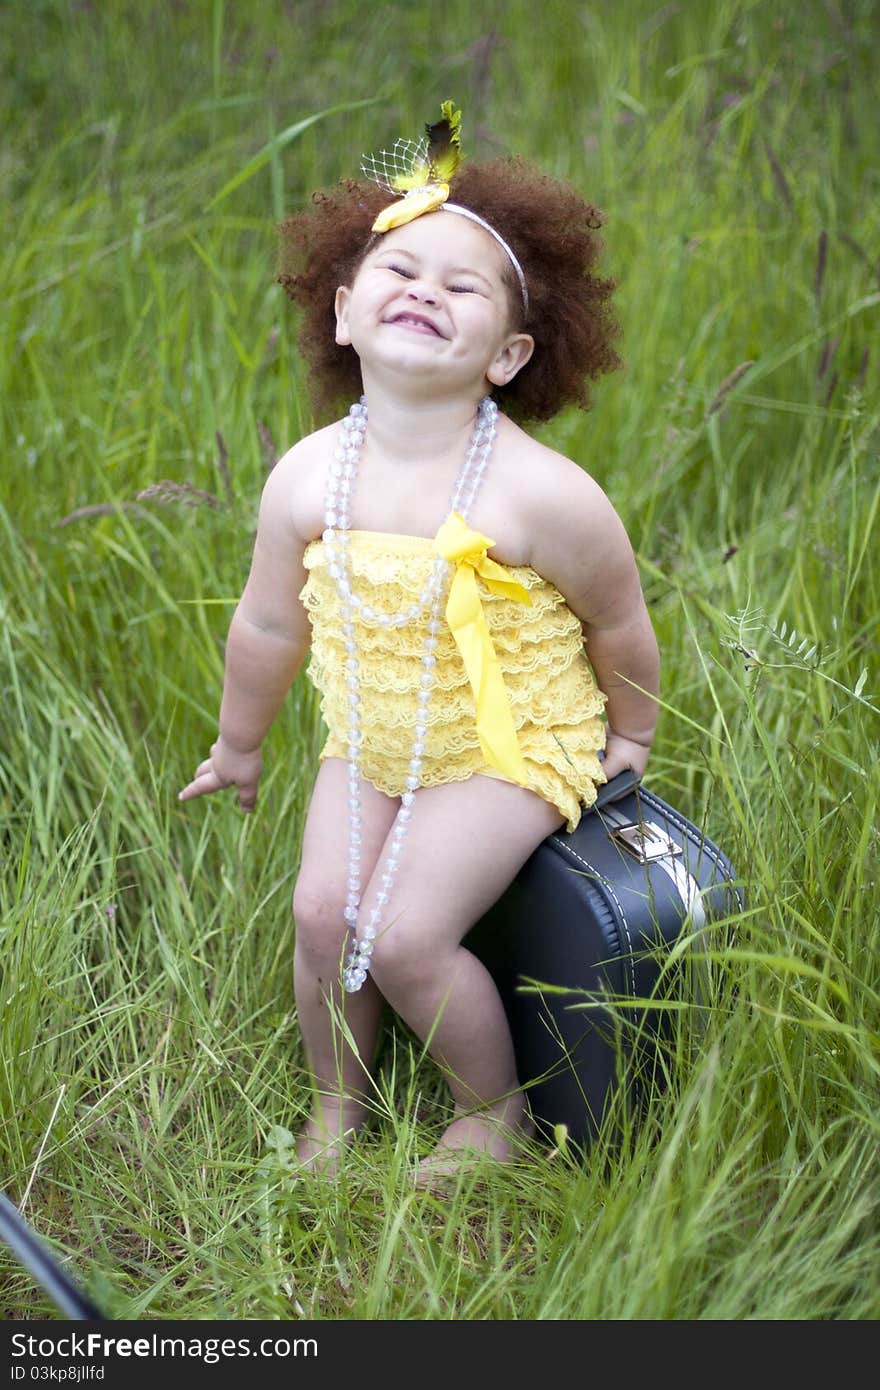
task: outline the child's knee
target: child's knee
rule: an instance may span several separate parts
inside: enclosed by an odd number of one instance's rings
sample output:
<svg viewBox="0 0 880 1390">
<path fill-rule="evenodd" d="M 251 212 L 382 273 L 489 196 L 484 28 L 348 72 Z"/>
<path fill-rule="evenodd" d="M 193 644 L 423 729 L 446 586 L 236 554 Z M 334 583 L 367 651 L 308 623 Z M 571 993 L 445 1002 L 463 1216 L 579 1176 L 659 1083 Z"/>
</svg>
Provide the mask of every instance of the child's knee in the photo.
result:
<svg viewBox="0 0 880 1390">
<path fill-rule="evenodd" d="M 343 916 L 344 898 L 330 884 L 301 876 L 295 887 L 292 904 L 295 926 L 297 954 L 306 956 L 312 963 L 324 965 L 331 957 L 337 963 L 347 931 Z"/>
<path fill-rule="evenodd" d="M 431 941 L 430 934 L 420 930 L 415 922 L 400 919 L 391 923 L 376 939 L 372 958 L 371 972 L 381 992 L 389 998 L 419 990 L 440 969 L 447 969 L 435 942 Z"/>
</svg>

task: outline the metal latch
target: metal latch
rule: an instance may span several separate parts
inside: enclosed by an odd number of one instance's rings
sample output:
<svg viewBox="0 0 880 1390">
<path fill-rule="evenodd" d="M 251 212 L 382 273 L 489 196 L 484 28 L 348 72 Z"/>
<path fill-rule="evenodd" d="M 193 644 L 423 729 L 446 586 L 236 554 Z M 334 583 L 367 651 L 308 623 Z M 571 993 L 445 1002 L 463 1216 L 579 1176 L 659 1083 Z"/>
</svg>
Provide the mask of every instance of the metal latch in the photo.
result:
<svg viewBox="0 0 880 1390">
<path fill-rule="evenodd" d="M 682 849 L 655 822 L 644 821 L 617 825 L 610 833 L 610 837 L 618 842 L 642 863 L 658 859 L 682 856 Z"/>
</svg>

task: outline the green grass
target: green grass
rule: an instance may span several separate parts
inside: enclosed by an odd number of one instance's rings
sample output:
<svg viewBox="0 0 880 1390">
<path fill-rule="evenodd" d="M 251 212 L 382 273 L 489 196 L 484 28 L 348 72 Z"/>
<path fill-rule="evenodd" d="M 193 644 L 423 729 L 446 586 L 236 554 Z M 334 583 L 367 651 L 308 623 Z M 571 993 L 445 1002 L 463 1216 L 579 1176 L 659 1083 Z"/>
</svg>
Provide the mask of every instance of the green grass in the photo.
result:
<svg viewBox="0 0 880 1390">
<path fill-rule="evenodd" d="M 0 641 L 0 1164 L 5 1189 L 117 1318 L 876 1318 L 880 1312 L 880 892 L 877 874 L 878 629 L 878 139 L 873 76 L 877 7 L 865 0 L 781 3 L 543 5 L 538 43 L 532 4 L 444 5 L 442 47 L 425 3 L 78 5 L 49 0 L 8 7 L 3 24 L 0 183 L 10 214 L 0 250 L 0 527 L 4 560 Z M 274 220 L 357 165 L 359 155 L 419 126 L 448 95 L 462 104 L 470 153 L 521 152 L 575 183 L 609 212 L 606 265 L 617 278 L 626 368 L 598 388 L 593 413 L 563 415 L 541 433 L 590 469 L 611 495 L 633 538 L 663 654 L 663 710 L 648 783 L 709 830 L 744 876 L 749 906 L 712 955 L 713 1006 L 702 1028 L 674 1013 L 664 1087 L 651 1091 L 642 1124 L 602 1137 L 587 1163 L 543 1147 L 484 1187 L 467 1178 L 447 1202 L 413 1193 L 411 1165 L 443 1124 L 446 1100 L 437 1072 L 406 1033 L 388 1030 L 372 1128 L 336 1187 L 289 1175 L 289 1139 L 309 1100 L 292 998 L 290 893 L 320 733 L 314 697 L 299 680 L 271 736 L 259 812 L 243 819 L 230 801 L 180 808 L 174 796 L 213 734 L 227 621 L 246 572 L 261 481 L 274 457 L 312 426 L 292 317 L 274 281 Z M 51 1315 L 51 1304 L 0 1251 L 0 1312 L 21 1318 Z"/>
</svg>

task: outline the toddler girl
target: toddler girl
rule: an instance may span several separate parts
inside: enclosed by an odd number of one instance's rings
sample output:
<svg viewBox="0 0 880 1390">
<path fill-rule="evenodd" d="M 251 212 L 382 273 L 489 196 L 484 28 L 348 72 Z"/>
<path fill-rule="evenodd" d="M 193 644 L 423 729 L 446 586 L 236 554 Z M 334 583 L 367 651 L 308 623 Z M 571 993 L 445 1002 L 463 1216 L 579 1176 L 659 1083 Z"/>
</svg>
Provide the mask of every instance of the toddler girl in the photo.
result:
<svg viewBox="0 0 880 1390">
<path fill-rule="evenodd" d="M 545 420 L 566 404 L 588 405 L 587 381 L 617 366 L 609 282 L 594 275 L 601 218 L 574 190 L 516 160 L 461 164 L 458 113 L 447 103 L 420 145 L 398 144 L 365 169 L 378 183 L 346 182 L 282 224 L 282 283 L 304 314 L 299 338 L 322 406 L 355 397 L 347 415 L 296 443 L 275 466 L 264 488 L 251 572 L 230 626 L 218 737 L 181 800 L 235 785 L 242 809 L 253 810 L 261 769 L 261 744 L 308 651 L 328 732 L 308 812 L 294 900 L 296 1009 L 315 1085 L 314 1109 L 299 1138 L 299 1159 L 331 1167 L 368 1114 L 371 1066 L 385 1000 L 425 1043 L 448 1079 L 456 1114 L 423 1170 L 430 1176 L 473 1150 L 507 1161 L 530 1126 L 506 1017 L 492 978 L 461 941 L 543 839 L 565 823 L 571 830 L 603 781 L 629 766 L 642 775 L 655 727 L 659 656 L 630 546 L 617 512 L 583 467 L 531 438 L 516 422 Z M 334 1021 L 343 1008 L 348 1040 Z"/>
</svg>

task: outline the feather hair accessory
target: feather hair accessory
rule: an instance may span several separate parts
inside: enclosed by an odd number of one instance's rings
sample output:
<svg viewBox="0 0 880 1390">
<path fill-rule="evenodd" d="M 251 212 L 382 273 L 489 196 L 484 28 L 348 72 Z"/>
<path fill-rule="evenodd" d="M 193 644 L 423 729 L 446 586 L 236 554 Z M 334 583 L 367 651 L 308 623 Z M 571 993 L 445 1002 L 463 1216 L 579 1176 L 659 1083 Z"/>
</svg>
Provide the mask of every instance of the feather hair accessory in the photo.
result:
<svg viewBox="0 0 880 1390">
<path fill-rule="evenodd" d="M 392 148 L 364 158 L 361 165 L 362 171 L 369 179 L 398 197 L 396 201 L 380 212 L 371 229 L 376 233 L 382 233 L 441 206 L 449 196 L 450 182 L 463 160 L 461 148 L 461 113 L 451 100 L 441 103 L 441 119 L 435 123 L 426 125 L 424 137 L 418 142 L 402 139 L 396 140 Z"/>
</svg>

